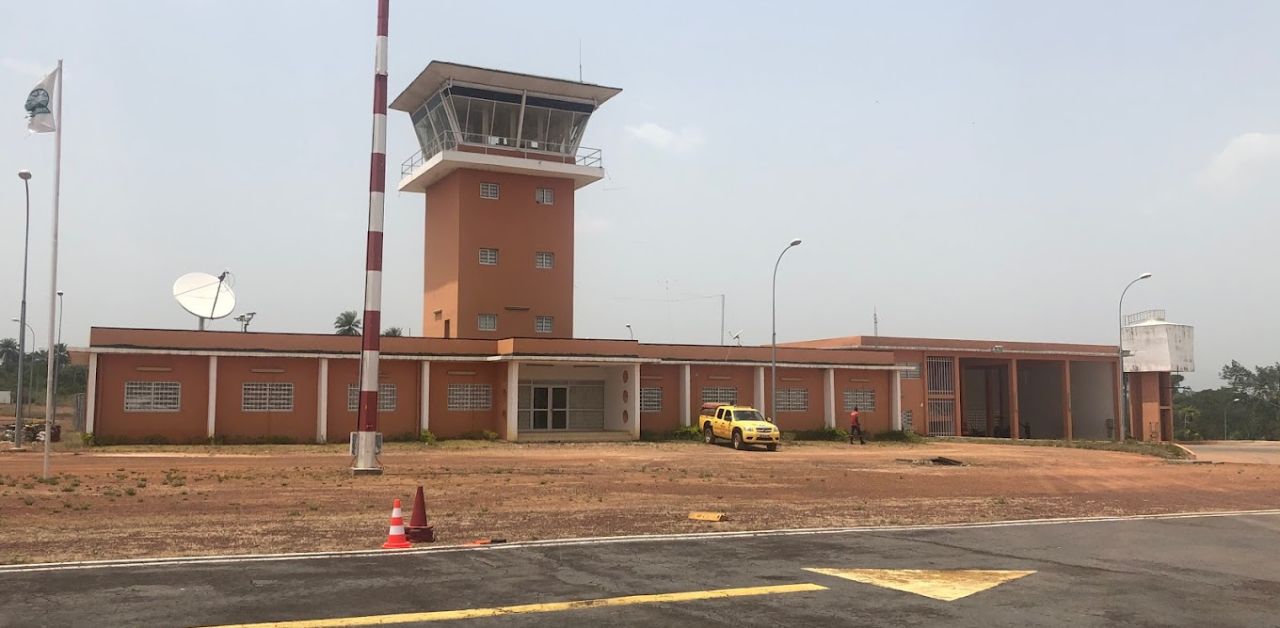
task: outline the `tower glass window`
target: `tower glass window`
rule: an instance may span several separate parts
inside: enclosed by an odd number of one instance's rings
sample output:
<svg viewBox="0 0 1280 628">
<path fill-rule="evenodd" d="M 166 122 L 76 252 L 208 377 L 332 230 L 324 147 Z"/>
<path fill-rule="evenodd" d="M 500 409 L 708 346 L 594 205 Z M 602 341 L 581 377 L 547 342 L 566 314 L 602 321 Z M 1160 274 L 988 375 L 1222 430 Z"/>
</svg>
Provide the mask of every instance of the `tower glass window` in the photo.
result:
<svg viewBox="0 0 1280 628">
<path fill-rule="evenodd" d="M 554 204 L 554 191 L 552 188 L 540 187 L 536 189 L 535 198 L 536 203 L 542 205 L 550 205 Z"/>
<path fill-rule="evenodd" d="M 481 198 L 495 200 L 499 199 L 500 193 L 500 187 L 498 183 L 485 182 L 480 184 L 480 194 Z"/>
<path fill-rule="evenodd" d="M 499 250 L 496 248 L 481 248 L 479 251 L 479 263 L 482 265 L 496 266 L 498 264 Z"/>
<path fill-rule="evenodd" d="M 535 267 L 538 269 L 549 269 L 554 268 L 555 260 L 554 252 L 540 251 L 536 253 L 535 260 Z"/>
<path fill-rule="evenodd" d="M 497 315 L 490 313 L 482 313 L 477 316 L 477 327 L 479 331 L 496 331 L 497 325 Z"/>
<path fill-rule="evenodd" d="M 552 333 L 553 327 L 553 316 L 535 316 L 535 333 Z"/>
</svg>

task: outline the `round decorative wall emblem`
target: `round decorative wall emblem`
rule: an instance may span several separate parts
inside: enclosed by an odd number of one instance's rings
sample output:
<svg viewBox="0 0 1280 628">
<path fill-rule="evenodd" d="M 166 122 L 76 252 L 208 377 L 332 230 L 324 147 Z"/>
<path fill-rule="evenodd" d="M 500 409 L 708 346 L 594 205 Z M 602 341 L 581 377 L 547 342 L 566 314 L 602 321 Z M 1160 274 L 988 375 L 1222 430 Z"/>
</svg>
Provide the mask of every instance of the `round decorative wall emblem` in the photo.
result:
<svg viewBox="0 0 1280 628">
<path fill-rule="evenodd" d="M 622 392 L 622 399 L 624 403 L 628 402 L 629 400 L 629 392 L 627 389 L 623 389 Z"/>
<path fill-rule="evenodd" d="M 622 370 L 622 379 L 623 383 L 627 383 L 629 380 L 629 371 L 624 370 L 623 372 Z"/>
<path fill-rule="evenodd" d="M 622 419 L 624 424 L 629 422 L 629 412 L 626 410 L 624 410 L 622 415 Z"/>
</svg>

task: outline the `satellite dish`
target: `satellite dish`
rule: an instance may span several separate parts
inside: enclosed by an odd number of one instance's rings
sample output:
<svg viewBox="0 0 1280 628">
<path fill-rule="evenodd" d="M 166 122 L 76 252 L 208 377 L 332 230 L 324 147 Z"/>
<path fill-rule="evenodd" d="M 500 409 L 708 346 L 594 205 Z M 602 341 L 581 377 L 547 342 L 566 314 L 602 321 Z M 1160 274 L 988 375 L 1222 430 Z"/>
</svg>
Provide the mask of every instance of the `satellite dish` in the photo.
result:
<svg viewBox="0 0 1280 628">
<path fill-rule="evenodd" d="M 235 296 L 228 281 L 229 272 L 225 271 L 217 276 L 198 272 L 185 274 L 177 279 L 173 286 L 173 296 L 184 309 L 199 318 L 199 329 L 203 331 L 206 320 L 219 319 L 227 316 L 233 311 L 235 304 Z"/>
</svg>

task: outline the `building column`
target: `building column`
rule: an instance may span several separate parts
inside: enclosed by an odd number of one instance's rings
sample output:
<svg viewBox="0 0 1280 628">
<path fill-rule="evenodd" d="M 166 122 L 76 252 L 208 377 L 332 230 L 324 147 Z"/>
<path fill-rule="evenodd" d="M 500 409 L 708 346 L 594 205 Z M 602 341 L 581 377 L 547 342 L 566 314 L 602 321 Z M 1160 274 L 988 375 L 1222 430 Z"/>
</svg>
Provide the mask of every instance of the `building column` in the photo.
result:
<svg viewBox="0 0 1280 628">
<path fill-rule="evenodd" d="M 961 379 L 961 364 L 959 356 L 953 358 L 954 420 L 954 434 L 957 436 L 964 436 L 963 415 L 963 409 L 961 395 L 962 380 Z"/>
<path fill-rule="evenodd" d="M 318 373 L 316 432 L 315 441 L 321 444 L 327 442 L 328 384 L 329 358 L 320 358 Z"/>
<path fill-rule="evenodd" d="M 640 366 L 638 363 L 625 367 L 629 373 L 629 381 L 626 389 L 629 391 L 628 397 L 630 401 L 627 409 L 631 419 L 630 424 L 632 437 L 636 440 L 640 440 L 641 425 L 640 402 Z"/>
<path fill-rule="evenodd" d="M 827 429 L 834 429 L 836 425 L 834 370 L 833 368 L 827 368 L 824 373 L 824 385 L 823 389 L 824 397 L 824 424 Z"/>
<path fill-rule="evenodd" d="M 430 361 L 423 360 L 419 362 L 420 388 L 419 421 L 418 421 L 420 433 L 429 431 L 430 384 L 430 369 L 431 365 Z"/>
<path fill-rule="evenodd" d="M 505 440 L 513 442 L 518 439 L 518 402 L 519 380 L 519 364 L 516 360 L 508 362 L 506 401 L 506 431 Z"/>
<path fill-rule="evenodd" d="M 1063 430 L 1064 438 L 1068 441 L 1073 440 L 1073 425 L 1071 395 L 1071 364 L 1070 360 L 1064 360 L 1062 364 L 1063 372 L 1062 382 L 1063 388 Z"/>
<path fill-rule="evenodd" d="M 215 355 L 210 355 L 208 363 L 208 384 L 207 407 L 207 437 L 212 440 L 216 435 L 216 415 L 217 385 L 217 375 L 218 357 Z"/>
<path fill-rule="evenodd" d="M 1020 419 L 1018 399 L 1018 384 L 1017 363 L 1017 359 L 1011 359 L 1009 369 L 1009 380 L 1010 384 L 1009 388 L 1010 402 L 1010 439 L 1015 440 L 1020 439 Z"/>
<path fill-rule="evenodd" d="M 1118 441 L 1122 440 L 1120 430 L 1123 419 L 1122 400 L 1123 375 L 1119 372 L 1121 367 L 1114 361 L 1112 365 L 1113 396 L 1113 406 L 1115 410 L 1115 414 L 1112 424 L 1112 436 L 1113 440 Z"/>
<path fill-rule="evenodd" d="M 89 359 L 85 408 L 85 433 L 90 434 L 94 433 L 96 422 L 97 375 L 99 354 L 95 353 L 91 353 Z"/>
<path fill-rule="evenodd" d="M 679 397 L 680 409 L 680 423 L 682 427 L 687 427 L 691 426 L 692 413 L 691 400 L 691 366 L 683 363 L 680 367 Z"/>
<path fill-rule="evenodd" d="M 895 369 L 892 373 L 892 379 L 890 409 L 891 413 L 890 418 L 890 429 L 896 431 L 901 431 L 903 428 L 902 419 L 901 396 L 901 371 Z"/>
<path fill-rule="evenodd" d="M 765 383 L 765 377 L 766 367 L 759 366 L 755 368 L 755 379 L 753 400 L 753 404 L 756 409 L 764 415 L 768 416 L 768 411 L 766 407 L 765 392 L 766 394 Z M 776 417 L 768 417 L 776 420 Z"/>
</svg>

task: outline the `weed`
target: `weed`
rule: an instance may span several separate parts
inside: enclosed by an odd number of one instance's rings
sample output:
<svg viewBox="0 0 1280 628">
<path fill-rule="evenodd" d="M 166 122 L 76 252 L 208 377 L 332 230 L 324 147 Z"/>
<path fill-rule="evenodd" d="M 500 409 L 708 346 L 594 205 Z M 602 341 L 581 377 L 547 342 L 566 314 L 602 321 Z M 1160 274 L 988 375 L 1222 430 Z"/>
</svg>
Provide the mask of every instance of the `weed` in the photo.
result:
<svg viewBox="0 0 1280 628">
<path fill-rule="evenodd" d="M 135 495 L 136 495 L 136 491 L 134 488 L 130 487 L 125 489 L 124 494 L 131 497 Z"/>
<path fill-rule="evenodd" d="M 32 497 L 26 496 L 28 497 L 23 497 L 23 501 L 26 506 L 30 506 L 34 504 L 34 500 Z"/>
</svg>

